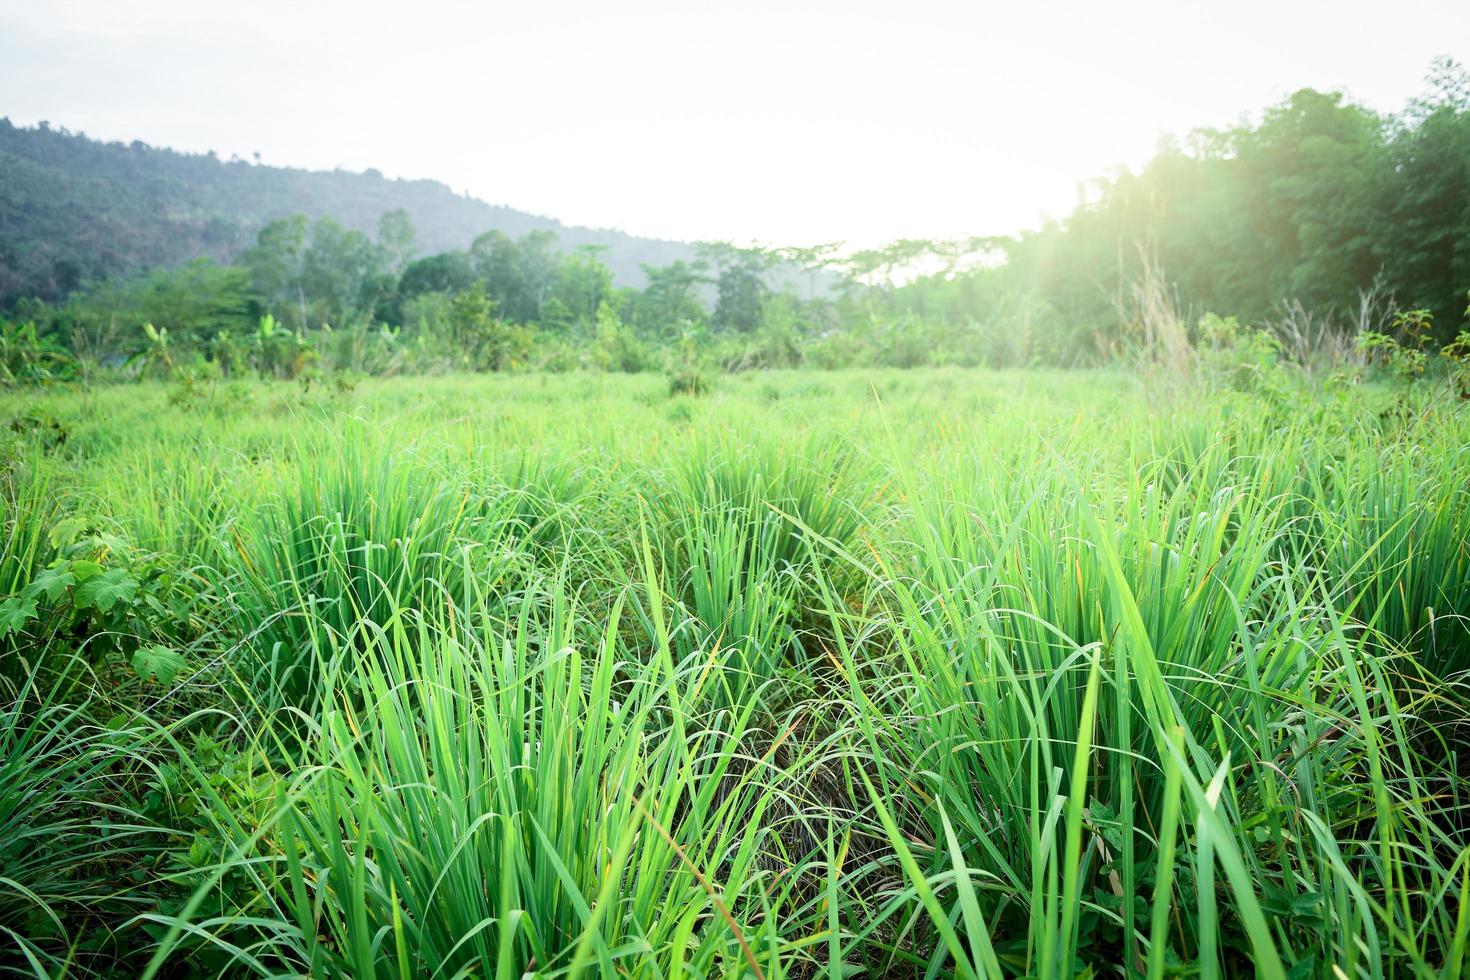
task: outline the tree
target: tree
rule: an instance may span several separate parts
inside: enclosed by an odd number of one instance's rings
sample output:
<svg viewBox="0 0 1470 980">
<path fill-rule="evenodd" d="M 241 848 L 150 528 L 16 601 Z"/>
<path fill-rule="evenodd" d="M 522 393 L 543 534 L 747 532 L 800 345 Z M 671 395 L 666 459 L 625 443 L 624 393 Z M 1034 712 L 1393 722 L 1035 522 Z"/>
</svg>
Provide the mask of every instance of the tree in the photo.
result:
<svg viewBox="0 0 1470 980">
<path fill-rule="evenodd" d="M 522 289 L 522 276 L 519 250 L 514 241 L 502 231 L 492 230 L 476 237 L 472 243 L 468 255 L 472 270 L 482 283 L 488 294 L 495 298 L 504 312 L 515 306 Z"/>
<path fill-rule="evenodd" d="M 551 231 L 536 229 L 522 236 L 517 243 L 520 259 L 521 285 L 520 306 L 513 317 L 517 322 L 531 323 L 540 321 L 543 306 L 547 299 L 561 261 L 557 235 Z"/>
<path fill-rule="evenodd" d="M 408 212 L 400 208 L 383 213 L 379 221 L 378 230 L 378 245 L 381 252 L 384 271 L 395 276 L 400 275 L 415 256 L 415 230 Z"/>
<path fill-rule="evenodd" d="M 1373 252 L 1371 235 L 1378 192 L 1388 175 L 1389 163 L 1383 139 L 1383 122 L 1374 112 L 1345 102 L 1339 93 L 1320 93 L 1306 88 L 1293 94 L 1285 103 L 1269 111 L 1260 127 L 1237 130 L 1234 140 L 1243 185 L 1238 199 L 1248 210 L 1257 247 L 1228 257 L 1232 264 L 1250 263 L 1268 269 L 1264 294 L 1242 304 L 1247 315 L 1264 316 L 1279 300 L 1295 298 L 1321 309 L 1350 306 L 1359 288 L 1371 282 L 1380 264 Z"/>
<path fill-rule="evenodd" d="M 598 257 L 606 246 L 580 246 L 558 264 L 551 292 L 551 301 L 557 305 L 560 321 L 554 321 L 548 316 L 548 325 L 575 329 L 586 335 L 590 335 L 600 307 L 605 305 L 613 293 L 612 273 Z"/>
<path fill-rule="evenodd" d="M 1470 73 L 1453 61 L 1442 59 L 1431 69 L 1428 93 L 1411 103 L 1392 144 L 1393 174 L 1386 190 L 1387 206 L 1376 237 L 1376 253 L 1383 265 L 1386 280 L 1404 305 L 1432 310 L 1437 333 L 1443 341 L 1453 337 L 1468 315 L 1464 307 L 1465 290 L 1470 286 Z"/>
<path fill-rule="evenodd" d="M 633 325 L 640 334 L 663 339 L 679 339 L 688 329 L 702 327 L 709 317 L 699 292 L 712 281 L 706 276 L 707 266 L 703 260 L 689 262 L 678 260 L 666 266 L 658 267 L 647 265 L 642 266 L 646 279 L 646 286 L 636 298 L 633 307 Z"/>
<path fill-rule="evenodd" d="M 555 233 L 536 229 L 514 241 L 498 229 L 477 237 L 470 248 L 471 265 L 485 284 L 488 295 L 494 299 L 501 314 L 515 322 L 540 322 L 561 258 Z"/>
<path fill-rule="evenodd" d="M 758 328 L 762 318 L 762 305 L 769 290 L 763 278 L 775 259 L 771 253 L 759 248 L 739 248 L 727 242 L 706 242 L 696 245 L 698 255 L 714 269 L 717 300 L 712 319 L 714 329 L 749 333 Z"/>
<path fill-rule="evenodd" d="M 465 348 L 469 348 L 477 344 L 489 330 L 493 319 L 494 302 L 488 297 L 483 283 L 477 282 L 455 296 L 450 307 L 450 323 L 454 333 L 453 338 L 456 343 Z"/>
<path fill-rule="evenodd" d="M 368 237 L 361 232 L 345 228 L 330 218 L 321 218 L 313 227 L 311 247 L 306 252 L 302 277 L 307 295 L 314 299 L 320 322 L 343 324 L 372 311 L 375 300 L 387 285 L 383 277 L 380 253 Z"/>
<path fill-rule="evenodd" d="M 243 255 L 242 261 L 250 272 L 254 289 L 264 300 L 268 308 L 280 315 L 293 317 L 296 328 L 304 327 L 307 321 L 307 301 L 305 291 L 305 273 L 307 220 L 304 214 L 295 215 L 268 223 L 258 232 L 256 244 Z"/>
<path fill-rule="evenodd" d="M 816 299 L 818 277 L 838 263 L 842 243 L 834 242 L 807 247 L 788 247 L 778 250 L 777 254 L 781 260 L 794 266 L 805 274 L 807 281 L 807 300 Z"/>
<path fill-rule="evenodd" d="M 398 292 L 402 298 L 407 299 L 431 292 L 444 292 L 457 293 L 469 288 L 475 281 L 480 281 L 471 263 L 469 255 L 463 252 L 445 252 L 417 260 L 409 264 L 403 272 L 398 285 Z"/>
</svg>

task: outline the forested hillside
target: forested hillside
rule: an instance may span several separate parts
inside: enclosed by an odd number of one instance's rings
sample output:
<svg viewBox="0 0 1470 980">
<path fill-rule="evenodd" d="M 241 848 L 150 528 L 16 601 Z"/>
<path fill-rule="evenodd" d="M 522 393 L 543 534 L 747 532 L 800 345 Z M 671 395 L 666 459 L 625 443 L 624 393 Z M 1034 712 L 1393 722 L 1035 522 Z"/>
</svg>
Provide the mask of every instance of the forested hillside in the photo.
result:
<svg viewBox="0 0 1470 980">
<path fill-rule="evenodd" d="M 300 213 L 312 218 L 329 216 L 349 229 L 372 233 L 385 212 L 402 209 L 410 216 L 423 252 L 465 248 L 480 234 L 496 229 L 516 238 L 536 229 L 554 232 L 563 246 L 606 245 L 603 259 L 621 285 L 642 285 L 641 264 L 661 265 L 692 257 L 692 248 L 684 243 L 637 238 L 616 230 L 581 228 L 459 194 L 433 180 L 392 180 L 373 170 L 364 173 L 307 171 L 180 153 L 139 143 L 105 143 L 52 127 L 22 128 L 0 118 L 0 307 L 22 295 L 59 300 L 83 283 L 183 263 L 202 256 L 227 263 L 255 243 L 257 232 L 269 221 Z"/>
<path fill-rule="evenodd" d="M 866 251 L 841 246 L 742 248 L 723 242 L 670 243 L 580 229 L 458 196 L 438 183 L 273 168 L 0 124 L 0 306 L 11 333 L 27 327 L 29 340 L 7 349 L 51 352 L 71 367 L 37 370 L 30 355 L 5 369 L 13 376 L 51 377 L 127 365 L 135 373 L 251 371 L 289 377 L 342 368 L 358 373 L 587 368 L 632 371 L 700 366 L 719 372 L 763 367 L 1099 365 L 1157 348 L 1214 342 L 1215 324 L 1236 322 L 1305 363 L 1322 350 L 1346 351 L 1389 335 L 1418 349 L 1460 343 L 1470 292 L 1470 73 L 1443 58 L 1432 65 L 1424 92 L 1395 113 L 1383 113 L 1336 92 L 1300 89 L 1250 120 L 1169 140 L 1144 168 L 1098 177 L 1072 215 L 1019 234 L 940 241 L 904 239 Z"/>
</svg>

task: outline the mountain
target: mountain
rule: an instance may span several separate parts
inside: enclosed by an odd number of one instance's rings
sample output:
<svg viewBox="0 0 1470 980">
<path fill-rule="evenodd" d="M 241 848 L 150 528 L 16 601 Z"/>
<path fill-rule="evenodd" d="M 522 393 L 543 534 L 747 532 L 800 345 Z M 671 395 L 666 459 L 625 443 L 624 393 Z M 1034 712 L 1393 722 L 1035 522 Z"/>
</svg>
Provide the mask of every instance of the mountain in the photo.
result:
<svg viewBox="0 0 1470 980">
<path fill-rule="evenodd" d="M 642 285 L 641 264 L 659 265 L 694 257 L 692 244 L 635 237 L 616 230 L 578 227 L 459 194 L 435 180 L 392 180 L 373 170 L 359 173 L 274 167 L 132 143 L 102 142 L 50 126 L 19 127 L 0 117 L 0 308 L 28 295 L 57 300 L 83 283 L 205 257 L 227 263 L 253 244 L 261 225 L 295 213 L 330 217 L 351 228 L 374 234 L 383 212 L 406 209 L 415 227 L 419 254 L 466 248 L 479 233 L 499 229 L 515 238 L 533 229 L 553 230 L 566 250 L 583 245 L 607 245 L 603 258 L 620 285 Z"/>
</svg>

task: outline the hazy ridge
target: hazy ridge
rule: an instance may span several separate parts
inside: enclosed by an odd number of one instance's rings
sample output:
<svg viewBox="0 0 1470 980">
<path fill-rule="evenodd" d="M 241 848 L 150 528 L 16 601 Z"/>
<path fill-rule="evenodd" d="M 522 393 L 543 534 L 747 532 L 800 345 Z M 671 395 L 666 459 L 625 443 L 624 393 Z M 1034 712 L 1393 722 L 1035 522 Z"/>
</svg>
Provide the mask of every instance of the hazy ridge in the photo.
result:
<svg viewBox="0 0 1470 980">
<path fill-rule="evenodd" d="M 0 118 L 0 301 L 26 294 L 54 300 L 84 282 L 208 257 L 225 263 L 253 244 L 257 230 L 266 222 L 295 213 L 331 217 L 346 226 L 372 234 L 382 213 L 402 207 L 413 218 L 420 255 L 466 247 L 480 233 L 496 229 L 515 237 L 537 228 L 555 231 L 566 250 L 585 245 L 607 245 L 603 258 L 620 285 L 642 285 L 641 264 L 662 265 L 694 255 L 689 243 L 636 237 L 617 230 L 563 225 L 560 221 L 460 194 L 439 181 L 390 179 L 378 172 L 316 171 L 221 159 L 212 154 L 189 154 L 139 143 L 103 142 L 59 128 L 18 127 Z"/>
</svg>

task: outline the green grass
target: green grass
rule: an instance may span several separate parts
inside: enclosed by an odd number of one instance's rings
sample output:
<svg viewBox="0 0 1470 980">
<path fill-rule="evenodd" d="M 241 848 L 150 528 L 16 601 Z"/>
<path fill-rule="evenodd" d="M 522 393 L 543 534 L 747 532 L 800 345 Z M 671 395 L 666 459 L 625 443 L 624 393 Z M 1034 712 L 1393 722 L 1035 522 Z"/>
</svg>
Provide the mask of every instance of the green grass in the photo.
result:
<svg viewBox="0 0 1470 980">
<path fill-rule="evenodd" d="M 1439 403 L 1420 418 L 1384 410 L 1415 391 L 1300 389 L 1293 404 L 1207 390 L 1147 391 L 1119 373 L 937 371 L 735 375 L 702 398 L 670 397 L 662 378 L 589 375 L 373 380 L 348 393 L 263 384 L 177 406 L 155 385 L 5 395 L 0 416 L 41 413 L 67 428 L 64 442 L 6 444 L 0 584 L 22 614 L 30 583 L 59 556 L 49 531 L 70 517 L 101 530 L 86 560 L 139 583 L 109 614 L 131 630 L 127 644 L 89 634 L 101 616 L 22 615 L 0 645 L 0 969 L 26 976 L 648 977 L 1229 976 L 1460 977 L 1470 935 L 1470 813 L 1463 795 L 1470 640 L 1470 412 Z M 121 652 L 145 643 L 178 653 L 185 668 L 163 679 Z"/>
</svg>

